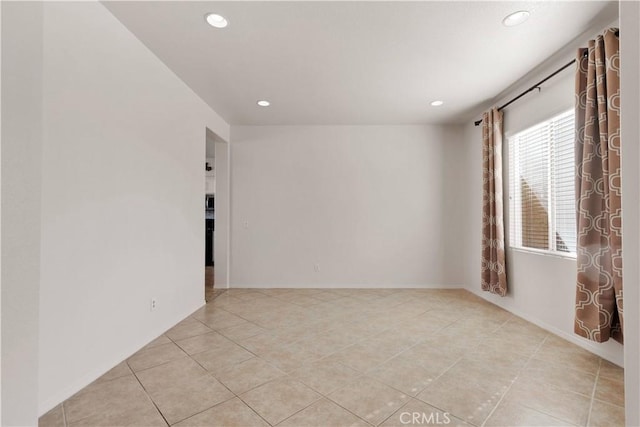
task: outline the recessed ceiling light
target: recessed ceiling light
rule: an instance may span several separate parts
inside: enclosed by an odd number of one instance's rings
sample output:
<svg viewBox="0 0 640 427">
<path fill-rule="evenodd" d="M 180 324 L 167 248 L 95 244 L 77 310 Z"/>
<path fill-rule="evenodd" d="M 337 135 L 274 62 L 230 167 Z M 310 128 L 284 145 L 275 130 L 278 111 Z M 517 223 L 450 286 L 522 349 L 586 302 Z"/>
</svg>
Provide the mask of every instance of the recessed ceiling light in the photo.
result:
<svg viewBox="0 0 640 427">
<path fill-rule="evenodd" d="M 210 14 L 205 15 L 206 22 L 210 25 L 216 28 L 225 28 L 228 24 L 228 23 L 227 19 L 222 16 L 218 14 L 212 13 L 208 13 Z"/>
<path fill-rule="evenodd" d="M 436 107 L 440 106 L 444 104 L 444 102 L 440 100 L 435 100 L 430 103 L 430 105 Z"/>
<path fill-rule="evenodd" d="M 521 24 L 527 20 L 530 16 L 530 12 L 525 10 L 521 10 L 510 14 L 504 18 L 502 22 L 504 26 L 510 27 L 515 26 Z"/>
<path fill-rule="evenodd" d="M 258 102 L 257 100 L 257 105 L 261 107 L 266 107 L 270 106 L 270 102 L 266 100 L 259 100 Z"/>
</svg>

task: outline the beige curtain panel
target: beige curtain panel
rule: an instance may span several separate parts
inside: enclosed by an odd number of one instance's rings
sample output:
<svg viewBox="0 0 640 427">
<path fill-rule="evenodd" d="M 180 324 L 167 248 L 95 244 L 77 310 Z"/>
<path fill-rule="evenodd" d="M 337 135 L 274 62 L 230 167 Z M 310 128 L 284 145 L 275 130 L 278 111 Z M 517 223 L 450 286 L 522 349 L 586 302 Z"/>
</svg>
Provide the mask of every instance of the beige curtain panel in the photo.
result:
<svg viewBox="0 0 640 427">
<path fill-rule="evenodd" d="M 502 296 L 507 294 L 504 233 L 502 169 L 502 113 L 495 108 L 483 115 L 482 135 L 483 139 L 483 198 L 482 227 L 482 244 L 481 285 L 483 290 Z"/>
<path fill-rule="evenodd" d="M 619 42 L 617 29 L 609 29 L 595 40 L 590 41 L 587 49 L 578 50 L 576 78 L 576 185 L 578 241 L 577 246 L 577 282 L 575 324 L 574 330 L 579 335 L 597 342 L 603 342 L 612 338 L 622 343 L 623 309 L 621 185 L 620 164 L 620 117 Z"/>
</svg>

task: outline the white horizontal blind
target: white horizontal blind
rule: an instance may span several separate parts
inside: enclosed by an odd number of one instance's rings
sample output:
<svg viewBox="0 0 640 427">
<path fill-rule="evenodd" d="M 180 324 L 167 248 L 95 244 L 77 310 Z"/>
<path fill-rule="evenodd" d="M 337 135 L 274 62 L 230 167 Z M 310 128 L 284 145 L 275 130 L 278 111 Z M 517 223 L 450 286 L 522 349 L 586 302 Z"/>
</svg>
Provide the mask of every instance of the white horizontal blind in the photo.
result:
<svg viewBox="0 0 640 427">
<path fill-rule="evenodd" d="M 574 181 L 574 112 L 571 110 L 519 133 L 509 139 L 509 172 L 510 246 L 522 248 L 576 254 L 576 225 Z"/>
</svg>

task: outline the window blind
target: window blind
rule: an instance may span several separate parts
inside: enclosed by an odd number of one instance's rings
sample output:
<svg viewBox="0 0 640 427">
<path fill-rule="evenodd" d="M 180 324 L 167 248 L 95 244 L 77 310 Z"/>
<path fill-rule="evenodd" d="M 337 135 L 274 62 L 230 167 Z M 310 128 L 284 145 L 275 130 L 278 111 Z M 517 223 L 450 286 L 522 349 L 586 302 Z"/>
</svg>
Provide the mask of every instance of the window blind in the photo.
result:
<svg viewBox="0 0 640 427">
<path fill-rule="evenodd" d="M 574 112 L 571 110 L 523 131 L 509 138 L 509 244 L 513 247 L 576 254 L 576 235 L 574 151 Z"/>
</svg>

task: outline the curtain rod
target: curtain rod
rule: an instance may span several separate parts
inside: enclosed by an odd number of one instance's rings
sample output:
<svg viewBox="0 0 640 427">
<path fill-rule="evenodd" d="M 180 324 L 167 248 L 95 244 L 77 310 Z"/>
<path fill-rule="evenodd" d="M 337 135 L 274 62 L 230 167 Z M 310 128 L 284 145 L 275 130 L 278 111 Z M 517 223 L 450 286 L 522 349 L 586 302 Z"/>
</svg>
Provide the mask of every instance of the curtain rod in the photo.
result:
<svg viewBox="0 0 640 427">
<path fill-rule="evenodd" d="M 576 60 L 574 59 L 557 70 L 542 80 L 521 93 L 509 101 L 498 108 L 498 111 L 502 110 L 525 95 L 532 91 L 536 89 L 540 89 L 540 85 L 544 83 L 564 70 L 576 62 Z M 474 122 L 474 126 L 478 126 L 482 123 L 482 119 L 481 119 Z"/>
</svg>

